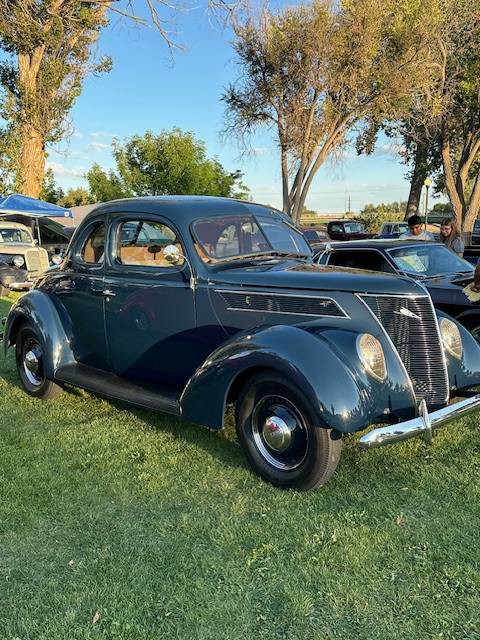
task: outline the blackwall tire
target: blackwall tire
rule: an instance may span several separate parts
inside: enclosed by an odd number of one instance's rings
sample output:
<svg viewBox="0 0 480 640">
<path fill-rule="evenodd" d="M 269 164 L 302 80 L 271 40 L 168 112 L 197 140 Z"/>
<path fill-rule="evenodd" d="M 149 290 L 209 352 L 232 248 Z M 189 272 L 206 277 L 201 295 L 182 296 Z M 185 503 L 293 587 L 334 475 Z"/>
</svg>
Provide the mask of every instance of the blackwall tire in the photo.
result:
<svg viewBox="0 0 480 640">
<path fill-rule="evenodd" d="M 24 324 L 19 330 L 16 341 L 16 358 L 17 370 L 24 390 L 31 396 L 44 400 L 52 399 L 61 394 L 62 388 L 50 380 L 45 375 L 43 365 L 43 340 L 37 331 L 29 324 Z"/>
<path fill-rule="evenodd" d="M 334 438 L 331 430 L 315 423 L 314 415 L 309 403 L 301 391 L 286 378 L 276 373 L 265 372 L 254 376 L 241 392 L 236 405 L 236 427 L 239 440 L 251 465 L 257 474 L 275 486 L 300 490 L 309 490 L 324 485 L 333 475 L 340 459 L 342 443 L 341 438 Z"/>
</svg>

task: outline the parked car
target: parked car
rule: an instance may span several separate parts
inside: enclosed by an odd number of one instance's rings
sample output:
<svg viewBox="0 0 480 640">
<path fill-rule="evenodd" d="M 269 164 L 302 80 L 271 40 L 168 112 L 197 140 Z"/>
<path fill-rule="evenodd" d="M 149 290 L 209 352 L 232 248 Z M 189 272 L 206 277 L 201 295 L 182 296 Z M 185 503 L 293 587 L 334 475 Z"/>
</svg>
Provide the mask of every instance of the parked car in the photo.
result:
<svg viewBox="0 0 480 640">
<path fill-rule="evenodd" d="M 46 218 L 39 218 L 38 221 L 40 229 L 41 246 L 47 251 L 50 261 L 54 255 L 62 255 L 66 250 L 74 231 L 74 227 L 66 227 L 56 221 Z"/>
<path fill-rule="evenodd" d="M 469 393 L 480 381 L 480 347 L 466 329 L 440 311 L 436 315 L 426 289 L 410 279 L 314 265 L 307 242 L 285 215 L 267 206 L 221 198 L 174 196 L 117 201 L 99 206 L 79 225 L 61 266 L 48 272 L 34 289 L 16 302 L 5 321 L 4 348 L 15 346 L 17 370 L 26 393 L 44 400 L 58 395 L 66 383 L 149 409 L 157 409 L 214 429 L 223 428 L 226 404 L 234 403 L 238 438 L 255 472 L 275 485 L 307 490 L 325 483 L 335 471 L 340 457 L 342 437 L 378 423 L 387 423 L 362 436 L 360 446 L 374 447 L 421 435 L 430 440 L 433 430 L 456 417 L 480 408 L 480 396 Z"/>
<path fill-rule="evenodd" d="M 349 220 L 335 220 L 329 222 L 327 226 L 327 232 L 331 240 L 344 241 L 358 239 L 365 239 L 374 237 L 376 234 L 367 232 L 365 225 L 360 222 Z"/>
<path fill-rule="evenodd" d="M 480 245 L 480 220 L 476 220 L 474 224 L 474 227 L 472 233 L 472 237 L 471 241 L 473 246 L 474 245 L 476 246 Z"/>
<path fill-rule="evenodd" d="M 4 296 L 10 289 L 15 290 L 29 289 L 37 278 L 49 268 L 49 260 L 47 252 L 44 248 L 37 246 L 28 227 L 20 223 L 4 221 L 0 221 L 0 281 L 1 291 Z"/>
<path fill-rule="evenodd" d="M 404 222 L 387 222 L 383 223 L 379 232 L 378 237 L 384 239 L 395 239 L 400 237 L 404 233 L 408 232 L 408 223 Z"/>
<path fill-rule="evenodd" d="M 318 255 L 318 263 L 331 266 L 366 269 L 372 271 L 408 276 L 420 281 L 428 291 L 436 308 L 455 318 L 473 334 L 480 341 L 480 304 L 469 300 L 462 290 L 473 281 L 474 266 L 458 256 L 441 243 L 403 240 L 372 240 L 362 242 L 358 241 L 349 242 L 347 247 L 344 243 L 331 244 L 329 248 Z"/>
<path fill-rule="evenodd" d="M 308 227 L 300 227 L 300 229 L 307 240 L 309 244 L 313 251 L 315 251 L 324 243 L 330 240 L 327 230 L 325 226 L 310 226 Z"/>
</svg>

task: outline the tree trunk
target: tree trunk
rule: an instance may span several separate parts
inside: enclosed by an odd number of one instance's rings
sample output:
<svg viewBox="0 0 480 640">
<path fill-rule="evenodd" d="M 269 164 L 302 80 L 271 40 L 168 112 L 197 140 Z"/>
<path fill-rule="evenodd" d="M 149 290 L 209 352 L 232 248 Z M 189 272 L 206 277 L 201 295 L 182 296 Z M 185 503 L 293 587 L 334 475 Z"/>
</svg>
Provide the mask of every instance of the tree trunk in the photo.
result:
<svg viewBox="0 0 480 640">
<path fill-rule="evenodd" d="M 39 197 L 42 189 L 45 167 L 45 142 L 42 134 L 36 130 L 32 125 L 26 123 L 22 131 L 22 137 L 19 161 L 19 190 L 25 195 L 36 198 Z"/>
<path fill-rule="evenodd" d="M 427 155 L 427 151 L 426 147 L 422 145 L 418 145 L 416 150 L 413 171 L 411 179 L 409 195 L 404 219 L 406 220 L 416 213 L 420 210 L 420 202 L 423 184 L 427 174 L 426 163 Z"/>
<path fill-rule="evenodd" d="M 32 53 L 19 53 L 18 58 L 18 69 L 19 85 L 22 96 L 22 115 L 21 136 L 17 180 L 19 190 L 25 195 L 38 198 L 42 188 L 45 165 L 45 136 L 39 127 L 38 108 L 38 75 L 45 50 L 45 45 L 37 47 Z"/>
</svg>

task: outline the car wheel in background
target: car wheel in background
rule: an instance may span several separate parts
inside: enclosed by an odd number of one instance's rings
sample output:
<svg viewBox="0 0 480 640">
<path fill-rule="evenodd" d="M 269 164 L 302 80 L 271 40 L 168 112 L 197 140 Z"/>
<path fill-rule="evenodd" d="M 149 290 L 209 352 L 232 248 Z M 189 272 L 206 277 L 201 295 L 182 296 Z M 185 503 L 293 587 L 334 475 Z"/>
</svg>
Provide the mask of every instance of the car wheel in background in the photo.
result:
<svg viewBox="0 0 480 640">
<path fill-rule="evenodd" d="M 242 391 L 236 405 L 236 425 L 238 437 L 254 470 L 264 479 L 279 487 L 308 490 L 325 484 L 333 474 L 338 464 L 341 452 L 342 442 L 340 438 L 334 438 L 331 430 L 315 423 L 314 414 L 307 400 L 301 391 L 286 378 L 278 374 L 265 372 L 255 375 Z"/>
</svg>

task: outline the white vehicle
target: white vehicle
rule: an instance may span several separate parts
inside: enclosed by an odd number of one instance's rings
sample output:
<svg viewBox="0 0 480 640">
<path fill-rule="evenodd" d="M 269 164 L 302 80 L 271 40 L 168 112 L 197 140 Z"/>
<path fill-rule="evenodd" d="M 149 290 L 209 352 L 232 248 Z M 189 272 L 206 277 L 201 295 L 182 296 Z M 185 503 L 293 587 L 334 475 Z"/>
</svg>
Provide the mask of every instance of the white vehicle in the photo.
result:
<svg viewBox="0 0 480 640">
<path fill-rule="evenodd" d="M 47 251 L 37 245 L 28 227 L 20 223 L 5 221 L 0 221 L 0 268 L 0 285 L 5 290 L 16 290 L 29 289 L 38 277 L 49 268 L 49 260 Z M 7 272 L 6 266 L 10 267 L 8 281 L 3 280 L 1 274 Z"/>
</svg>

